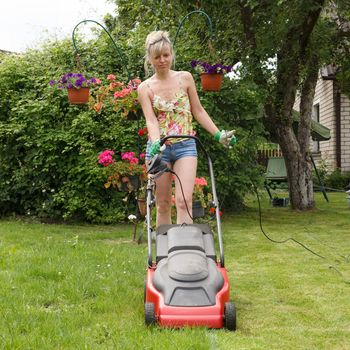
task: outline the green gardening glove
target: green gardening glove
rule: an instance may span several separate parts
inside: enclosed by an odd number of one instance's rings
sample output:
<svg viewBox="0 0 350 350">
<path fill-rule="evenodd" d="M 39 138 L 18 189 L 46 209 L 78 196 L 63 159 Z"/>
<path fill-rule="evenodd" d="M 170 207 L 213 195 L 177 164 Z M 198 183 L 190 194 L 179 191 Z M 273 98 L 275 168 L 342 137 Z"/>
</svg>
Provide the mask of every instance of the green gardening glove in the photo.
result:
<svg viewBox="0 0 350 350">
<path fill-rule="evenodd" d="M 222 144 L 227 148 L 236 144 L 237 140 L 235 136 L 234 137 L 235 130 L 228 131 L 222 130 L 215 133 L 214 139 Z"/>
<path fill-rule="evenodd" d="M 160 153 L 160 141 L 158 138 L 155 142 L 154 141 L 150 147 L 150 154 L 152 158 L 157 154 Z"/>
</svg>

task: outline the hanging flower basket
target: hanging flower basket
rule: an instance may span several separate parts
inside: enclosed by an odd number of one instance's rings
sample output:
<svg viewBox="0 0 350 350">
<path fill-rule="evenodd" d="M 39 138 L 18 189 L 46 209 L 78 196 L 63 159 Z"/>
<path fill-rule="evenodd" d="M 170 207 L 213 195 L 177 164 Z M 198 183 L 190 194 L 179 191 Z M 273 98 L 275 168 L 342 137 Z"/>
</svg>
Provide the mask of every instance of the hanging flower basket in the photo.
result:
<svg viewBox="0 0 350 350">
<path fill-rule="evenodd" d="M 224 74 L 231 72 L 233 68 L 231 65 L 226 66 L 219 63 L 213 64 L 206 62 L 195 60 L 191 60 L 191 66 L 194 70 L 200 74 L 202 89 L 205 91 L 220 91 L 222 83 Z"/>
<path fill-rule="evenodd" d="M 53 87 L 56 86 L 59 90 L 67 89 L 69 102 L 72 104 L 84 104 L 88 102 L 90 95 L 90 91 L 89 87 L 100 83 L 100 80 L 96 78 L 86 79 L 82 74 L 78 73 L 65 73 L 60 79 L 56 80 L 52 80 L 48 83 Z"/>
<path fill-rule="evenodd" d="M 120 182 L 117 183 L 117 187 L 119 191 L 124 192 L 128 192 L 137 191 L 139 188 L 141 183 L 140 178 L 138 175 L 133 175 L 129 176 L 124 176 L 122 177 Z"/>
<path fill-rule="evenodd" d="M 102 174 L 108 179 L 104 184 L 104 188 L 114 187 L 123 192 L 132 192 L 138 190 L 147 177 L 146 167 L 145 164 L 140 164 L 139 161 L 144 159 L 144 153 L 140 154 L 139 158 L 135 156 L 135 152 L 121 152 L 121 161 L 115 161 L 113 157 L 116 153 L 112 150 L 105 150 L 98 155 L 98 163 L 103 166 Z"/>
<path fill-rule="evenodd" d="M 141 217 L 145 217 L 146 215 L 147 210 L 146 207 L 146 200 L 142 198 L 139 198 L 137 199 L 139 212 Z"/>
<path fill-rule="evenodd" d="M 141 118 L 141 116 L 139 112 L 138 112 L 131 111 L 127 114 L 126 119 L 132 121 L 140 120 Z"/>
<path fill-rule="evenodd" d="M 219 91 L 221 88 L 222 83 L 223 79 L 223 74 L 211 73 L 202 73 L 200 76 L 203 91 Z"/>
<path fill-rule="evenodd" d="M 71 105 L 72 104 L 83 104 L 88 103 L 90 94 L 90 89 L 87 87 L 83 87 L 78 89 L 74 87 L 67 89 L 68 95 L 68 99 Z"/>
<path fill-rule="evenodd" d="M 139 120 L 141 117 L 141 106 L 138 100 L 138 94 L 137 89 L 142 80 L 138 79 L 133 79 L 128 82 L 127 85 L 122 82 L 117 80 L 115 75 L 109 74 L 102 82 L 96 93 L 92 94 L 90 101 L 90 107 L 98 113 L 100 113 L 104 106 L 111 107 L 127 120 Z"/>
</svg>

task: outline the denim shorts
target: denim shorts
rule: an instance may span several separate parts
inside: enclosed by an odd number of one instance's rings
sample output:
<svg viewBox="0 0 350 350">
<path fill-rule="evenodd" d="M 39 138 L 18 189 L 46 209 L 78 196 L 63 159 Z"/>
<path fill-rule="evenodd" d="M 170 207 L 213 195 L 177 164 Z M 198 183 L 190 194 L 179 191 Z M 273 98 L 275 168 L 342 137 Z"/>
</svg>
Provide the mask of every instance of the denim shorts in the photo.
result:
<svg viewBox="0 0 350 350">
<path fill-rule="evenodd" d="M 168 163 L 173 163 L 179 159 L 185 157 L 191 156 L 192 157 L 197 157 L 196 141 L 193 139 L 186 139 L 186 140 L 170 144 L 166 144 L 166 149 L 161 153 L 162 157 L 162 160 Z M 150 152 L 150 148 L 152 143 L 149 139 L 147 143 L 146 156 L 146 160 L 151 160 Z"/>
</svg>

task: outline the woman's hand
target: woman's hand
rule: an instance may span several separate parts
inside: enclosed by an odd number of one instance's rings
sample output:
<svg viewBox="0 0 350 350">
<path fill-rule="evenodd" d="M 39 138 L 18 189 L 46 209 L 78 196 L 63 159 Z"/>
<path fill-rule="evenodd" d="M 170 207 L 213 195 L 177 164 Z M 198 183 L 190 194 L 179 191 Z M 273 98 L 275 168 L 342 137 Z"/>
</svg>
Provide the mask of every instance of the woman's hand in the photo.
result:
<svg viewBox="0 0 350 350">
<path fill-rule="evenodd" d="M 150 156 L 153 158 L 155 155 L 160 153 L 160 141 L 158 138 L 156 141 L 151 144 L 150 149 Z"/>
<path fill-rule="evenodd" d="M 226 147 L 233 146 L 236 142 L 237 141 L 235 135 L 234 136 L 235 130 L 228 131 L 222 130 L 217 132 L 216 131 L 215 137 L 214 135 L 215 140 L 219 142 L 225 146 L 223 147 Z"/>
</svg>

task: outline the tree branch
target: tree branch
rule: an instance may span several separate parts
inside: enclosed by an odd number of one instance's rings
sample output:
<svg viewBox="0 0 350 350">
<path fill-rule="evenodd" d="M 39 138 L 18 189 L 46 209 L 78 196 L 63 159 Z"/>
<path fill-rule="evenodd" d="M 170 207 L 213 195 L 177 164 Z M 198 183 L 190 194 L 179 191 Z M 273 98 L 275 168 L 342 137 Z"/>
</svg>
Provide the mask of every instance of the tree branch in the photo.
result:
<svg viewBox="0 0 350 350">
<path fill-rule="evenodd" d="M 307 49 L 310 39 L 311 34 L 316 24 L 322 9 L 325 0 L 315 0 L 313 5 L 305 15 L 303 20 L 297 25 L 290 28 L 287 34 L 285 42 L 278 55 L 277 87 L 276 92 L 276 103 L 280 105 L 281 108 L 280 113 L 292 123 L 292 108 L 294 103 L 300 71 L 301 64 L 306 64 L 307 58 Z"/>
<path fill-rule="evenodd" d="M 302 56 L 306 55 L 305 54 L 305 51 L 309 41 L 310 36 L 316 24 L 321 12 L 325 2 L 325 0 L 316 0 L 315 3 L 315 7 L 311 8 L 309 12 L 304 19 L 304 20 L 299 29 L 300 29 L 300 47 Z"/>
<path fill-rule="evenodd" d="M 239 3 L 244 32 L 246 39 L 252 49 L 256 49 L 256 41 L 255 34 L 253 31 L 252 11 L 248 5 L 246 0 L 240 0 Z"/>
<path fill-rule="evenodd" d="M 263 71 L 261 65 L 261 59 L 257 53 L 257 44 L 253 18 L 253 11 L 248 4 L 247 0 L 239 0 L 239 5 L 243 27 L 243 29 L 247 45 L 245 46 L 249 47 L 248 54 L 251 57 L 253 65 L 252 66 L 252 71 L 255 83 L 262 88 L 266 88 L 267 84 L 267 79 L 265 79 Z"/>
</svg>

